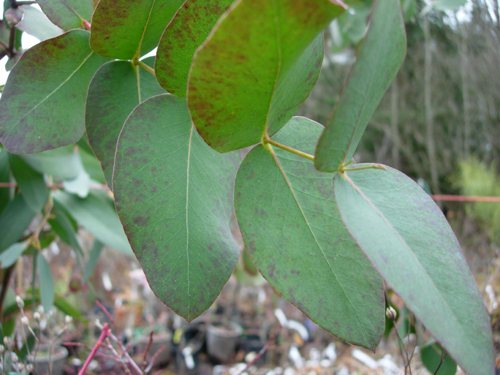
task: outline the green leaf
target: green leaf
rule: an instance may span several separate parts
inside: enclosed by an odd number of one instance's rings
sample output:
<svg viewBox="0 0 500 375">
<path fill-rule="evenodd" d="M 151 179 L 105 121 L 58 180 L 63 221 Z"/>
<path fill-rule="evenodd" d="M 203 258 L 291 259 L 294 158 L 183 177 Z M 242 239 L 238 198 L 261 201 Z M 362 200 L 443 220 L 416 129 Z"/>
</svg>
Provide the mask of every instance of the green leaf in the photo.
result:
<svg viewBox="0 0 500 375">
<path fill-rule="evenodd" d="M 318 34 L 331 20 L 342 12 L 344 8 L 327 0 L 314 0 L 303 2 L 292 0 L 242 0 L 236 2 L 219 20 L 208 39 L 198 50 L 194 57 L 188 84 L 188 102 L 190 113 L 199 133 L 210 146 L 221 153 L 252 145 L 260 141 L 263 135 L 276 133 L 293 115 L 311 91 L 318 77 L 323 58 L 323 38 Z"/>
<path fill-rule="evenodd" d="M 457 10 L 462 6 L 466 5 L 466 0 L 432 0 L 434 1 L 430 1 L 430 5 L 434 8 L 438 10 L 444 11 L 451 10 Z"/>
<path fill-rule="evenodd" d="M 338 170 L 342 164 L 351 160 L 361 137 L 372 115 L 394 78 L 402 63 L 406 52 L 406 39 L 404 27 L 404 23 L 399 0 L 375 0 L 371 23 L 367 34 L 362 44 L 358 57 L 349 77 L 332 119 L 322 134 L 317 146 L 315 158 L 315 166 L 319 171 L 333 172 Z"/>
<path fill-rule="evenodd" d="M 92 19 L 92 32 L 90 43 L 92 50 L 101 55 L 112 58 L 129 60 L 135 57 L 140 57 L 146 54 L 156 47 L 164 30 L 176 12 L 185 0 L 174 0 L 164 1 L 146 0 L 132 2 L 128 0 L 100 0 L 94 12 Z"/>
<path fill-rule="evenodd" d="M 83 170 L 82 162 L 78 153 L 73 146 L 67 146 L 53 150 L 47 151 L 34 155 L 22 155 L 21 158 L 33 168 L 40 173 L 67 180 L 75 179 Z"/>
<path fill-rule="evenodd" d="M 89 142 L 96 156 L 100 161 L 108 186 L 112 187 L 112 175 L 117 139 L 125 121 L 132 110 L 143 101 L 151 97 L 165 92 L 159 85 L 154 76 L 137 66 L 134 68 L 130 62 L 122 61 L 113 61 L 104 65 L 99 69 L 91 82 L 87 99 L 86 126 Z M 154 57 L 143 60 L 147 65 L 152 66 L 154 62 Z"/>
<path fill-rule="evenodd" d="M 85 170 L 89 175 L 90 179 L 100 184 L 106 184 L 106 181 L 103 172 L 101 168 L 101 164 L 95 156 L 92 150 L 90 148 L 90 153 L 80 148 L 79 153 L 81 160 Z"/>
<path fill-rule="evenodd" d="M 59 298 L 54 301 L 54 306 L 64 314 L 69 316 L 75 319 L 82 320 L 86 320 L 84 316 L 77 308 L 72 305 L 64 298 Z"/>
<path fill-rule="evenodd" d="M 46 313 L 50 312 L 54 304 L 55 293 L 54 286 L 54 282 L 52 272 L 48 263 L 43 254 L 39 254 L 38 259 L 38 267 L 40 286 L 40 296 L 42 305 Z"/>
<path fill-rule="evenodd" d="M 85 284 L 88 280 L 92 274 L 95 268 L 95 266 L 104 246 L 101 242 L 96 239 L 91 250 L 84 272 L 82 282 L 82 284 Z"/>
<path fill-rule="evenodd" d="M 106 201 L 96 196 L 93 192 L 84 199 L 78 197 L 64 192 L 60 191 L 54 194 L 54 199 L 68 211 L 78 222 L 98 239 L 105 244 L 127 255 L 132 255 L 131 249 L 116 213 Z"/>
<path fill-rule="evenodd" d="M 475 282 L 461 251 L 460 246 L 453 232 L 438 206 L 415 182 L 397 170 L 386 166 L 386 170 L 376 169 L 352 170 L 347 169 L 345 173 L 335 175 L 334 182 L 335 197 L 342 219 L 358 244 L 387 283 L 402 299 L 417 318 L 467 373 L 491 375 L 494 369 L 492 338 L 489 319 Z M 353 168 L 373 167 L 373 164 L 356 164 Z"/>
<path fill-rule="evenodd" d="M 85 198 L 89 194 L 90 188 L 90 178 L 86 171 L 82 170 L 78 176 L 74 179 L 64 181 L 63 184 L 64 190 L 70 193 L 76 194 L 81 198 Z"/>
<path fill-rule="evenodd" d="M 244 160 L 238 172 L 235 189 L 235 207 L 246 248 L 261 273 L 275 289 L 321 327 L 344 340 L 374 350 L 384 331 L 385 306 L 382 281 L 343 225 L 336 207 L 333 192 L 331 175 L 317 172 L 312 162 L 283 150 L 269 146 L 256 146 Z M 318 137 L 324 127 L 309 119 L 294 117 L 281 131 L 274 136 L 273 140 L 307 153 L 313 151 Z"/>
<path fill-rule="evenodd" d="M 16 24 L 16 28 L 42 41 L 59 36 L 64 32 L 62 29 L 55 25 L 48 19 L 46 15 L 36 8 L 29 5 L 24 5 L 17 8 L 22 13 L 22 20 Z"/>
<path fill-rule="evenodd" d="M 84 255 L 82 250 L 75 231 L 69 219 L 61 209 L 58 209 L 52 212 L 53 218 L 48 220 L 48 222 L 59 237 L 63 241 L 71 246 L 76 251 L 81 255 Z M 56 204 L 56 208 L 60 205 Z"/>
<path fill-rule="evenodd" d="M 422 362 L 426 368 L 431 374 L 442 375 L 455 375 L 457 371 L 457 365 L 448 355 L 441 364 L 442 352 L 443 350 L 439 344 L 435 343 L 435 344 L 427 346 L 421 349 L 421 358 Z M 440 366 L 438 371 L 436 372 L 437 367 Z"/>
<path fill-rule="evenodd" d="M 92 0 L 37 0 L 37 2 L 48 18 L 55 24 L 65 30 L 79 28 L 83 25 L 83 21 L 90 21 L 92 16 L 93 8 L 93 4 Z"/>
<path fill-rule="evenodd" d="M 182 97 L 186 96 L 188 76 L 195 51 L 203 42 L 208 36 L 211 30 L 215 25 L 218 19 L 235 0 L 187 0 L 178 11 L 164 32 L 159 42 L 155 66 L 156 76 L 161 86 L 170 93 Z"/>
<path fill-rule="evenodd" d="M 0 254 L 6 249 L 19 240 L 37 213 L 31 209 L 26 202 L 21 194 L 18 194 L 6 207 L 0 216 Z"/>
<path fill-rule="evenodd" d="M 192 125 L 185 100 L 171 95 L 160 95 L 145 101 L 134 110 L 125 124 L 118 142 L 113 181 L 116 207 L 132 247 L 155 294 L 175 312 L 190 321 L 198 316 L 212 304 L 229 278 L 239 258 L 239 248 L 232 235 L 229 224 L 232 212 L 232 189 L 239 158 L 236 154 L 220 155 L 205 144 Z"/>
<path fill-rule="evenodd" d="M 70 144 L 79 140 L 84 130 L 84 119 L 85 103 L 88 85 L 95 72 L 106 60 L 91 51 L 88 44 L 89 32 L 81 30 L 74 30 L 55 38 L 46 40 L 26 51 L 11 72 L 2 94 L 0 102 L 0 140 L 6 148 L 13 153 L 20 154 L 36 153 Z"/>
<path fill-rule="evenodd" d="M 48 200 L 50 192 L 46 185 L 43 174 L 41 174 L 29 166 L 21 157 L 11 154 L 9 157 L 10 166 L 14 177 L 20 189 L 25 201 L 34 212 L 41 212 Z"/>
<path fill-rule="evenodd" d="M 14 264 L 26 249 L 28 244 L 27 242 L 22 242 L 20 243 L 15 243 L 5 250 L 0 254 L 0 267 L 4 269 L 9 267 Z"/>
<path fill-rule="evenodd" d="M 9 162 L 8 160 L 9 156 L 8 152 L 4 149 L 0 147 L 0 183 L 10 183 L 10 173 Z M 10 189 L 5 187 L 0 187 L 0 215 L 10 201 Z"/>
</svg>

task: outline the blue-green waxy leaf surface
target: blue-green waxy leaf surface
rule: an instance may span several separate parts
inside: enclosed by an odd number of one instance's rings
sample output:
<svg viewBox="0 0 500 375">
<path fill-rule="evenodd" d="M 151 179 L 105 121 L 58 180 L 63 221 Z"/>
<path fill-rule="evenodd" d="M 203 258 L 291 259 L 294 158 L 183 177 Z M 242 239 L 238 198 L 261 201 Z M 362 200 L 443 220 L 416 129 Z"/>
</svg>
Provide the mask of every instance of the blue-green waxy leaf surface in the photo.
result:
<svg viewBox="0 0 500 375">
<path fill-rule="evenodd" d="M 185 0 L 143 0 L 139 1 L 121 0 L 100 0 L 92 16 L 92 34 L 90 40 L 90 45 L 93 51 L 103 56 L 126 60 L 145 55 L 156 47 L 163 32 L 176 12 Z"/>
<path fill-rule="evenodd" d="M 235 153 L 224 155 L 218 153 L 205 144 L 192 125 L 185 99 L 165 94 L 147 100 L 136 107 L 126 122 L 118 140 L 113 179 L 116 208 L 132 248 L 143 268 L 150 286 L 157 296 L 174 311 L 188 320 L 194 319 L 211 305 L 230 276 L 239 259 L 239 248 L 232 235 L 229 224 L 232 213 L 233 184 L 239 159 Z"/>
<path fill-rule="evenodd" d="M 138 66 L 134 67 L 129 61 L 112 61 L 105 64 L 97 71 L 90 84 L 87 98 L 86 127 L 89 143 L 100 162 L 105 175 L 107 184 L 111 187 L 115 151 L 118 136 L 127 117 L 138 104 L 151 97 L 165 92 L 160 86 L 153 75 Z M 152 66 L 155 57 L 144 59 L 145 63 Z"/>
<path fill-rule="evenodd" d="M 21 157 L 10 154 L 9 159 L 12 173 L 20 189 L 25 201 L 34 212 L 39 212 L 43 209 L 49 198 L 49 190 L 46 186 L 43 174 L 39 173 L 27 164 Z"/>
<path fill-rule="evenodd" d="M 323 35 L 318 35 L 331 20 L 343 12 L 344 8 L 333 0 L 311 0 L 307 1 L 285 0 L 241 0 L 236 2 L 221 17 L 205 42 L 197 51 L 190 70 L 187 95 L 189 108 L 194 123 L 203 139 L 213 148 L 220 152 L 226 152 L 258 143 L 264 134 L 273 134 L 285 125 L 310 93 L 318 77 L 323 59 Z"/>
<path fill-rule="evenodd" d="M 55 293 L 54 280 L 50 266 L 43 254 L 39 254 L 37 261 L 39 277 L 40 285 L 40 296 L 42 305 L 44 309 L 48 314 L 54 305 Z"/>
<path fill-rule="evenodd" d="M 315 165 L 318 170 L 328 172 L 336 172 L 342 164 L 348 162 L 352 157 L 368 123 L 383 96 L 393 80 L 403 61 L 406 51 L 406 39 L 403 17 L 399 0 L 375 0 L 372 16 L 372 20 L 367 34 L 362 44 L 355 64 L 351 72 L 339 102 L 335 110 L 333 117 L 325 129 L 318 143 L 315 156 Z"/>
<path fill-rule="evenodd" d="M 335 175 L 334 182 L 335 197 L 342 219 L 355 240 L 390 287 L 403 299 L 407 306 L 466 373 L 477 375 L 492 375 L 494 371 L 493 349 L 490 322 L 475 282 L 461 251 L 460 246 L 444 215 L 430 197 L 412 180 L 397 170 L 386 166 L 387 170 L 377 169 L 349 170 Z M 369 164 L 358 164 L 350 168 L 360 168 L 370 166 Z"/>
<path fill-rule="evenodd" d="M 252 150 L 242 163 L 237 176 L 235 190 L 235 207 L 246 248 L 259 270 L 275 289 L 323 328 L 342 339 L 374 350 L 384 331 L 385 318 L 384 311 L 385 306 L 382 281 L 345 228 L 335 204 L 331 175 L 316 171 L 311 161 L 274 147 L 264 147 L 260 145 Z M 323 127 L 311 120 L 295 117 L 271 139 L 306 153 L 312 152 Z"/>
<path fill-rule="evenodd" d="M 21 238 L 23 234 L 30 224 L 37 212 L 31 209 L 24 199 L 22 194 L 17 194 L 6 206 L 0 216 L 0 253 L 7 249 Z"/>
<path fill-rule="evenodd" d="M 107 60 L 91 51 L 89 45 L 89 32 L 81 30 L 73 30 L 57 37 L 43 42 L 26 51 L 11 72 L 2 94 L 0 102 L 0 142 L 11 152 L 17 154 L 31 154 L 71 144 L 79 140 L 84 132 L 84 117 L 86 96 L 89 83 L 95 71 Z"/>
</svg>

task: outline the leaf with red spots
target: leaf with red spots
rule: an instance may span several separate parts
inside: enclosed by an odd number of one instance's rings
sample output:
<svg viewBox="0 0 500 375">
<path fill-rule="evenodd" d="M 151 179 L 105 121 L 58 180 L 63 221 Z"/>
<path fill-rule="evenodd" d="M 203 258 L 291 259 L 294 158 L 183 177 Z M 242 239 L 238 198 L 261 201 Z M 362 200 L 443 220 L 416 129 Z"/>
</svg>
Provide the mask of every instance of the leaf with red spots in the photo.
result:
<svg viewBox="0 0 500 375">
<path fill-rule="evenodd" d="M 490 375 L 494 373 L 493 345 L 489 318 L 473 277 L 461 251 L 459 243 L 442 212 L 430 197 L 413 180 L 393 168 L 353 170 L 374 166 L 369 164 L 357 164 L 334 176 L 334 186 L 335 198 L 343 221 L 355 240 L 387 283 L 402 299 L 417 318 L 463 369 L 467 374 Z"/>
<path fill-rule="evenodd" d="M 157 46 L 162 34 L 174 15 L 185 0 L 143 0 L 139 1 L 121 0 L 100 0 L 94 12 L 92 19 L 92 34 L 90 40 L 90 45 L 93 51 L 103 56 L 118 59 L 130 59 L 143 56 L 152 50 Z"/>
<path fill-rule="evenodd" d="M 404 59 L 406 51 L 406 38 L 403 17 L 399 0 L 375 0 L 371 23 L 345 87 L 332 119 L 323 132 L 317 146 L 315 158 L 315 165 L 318 170 L 328 172 L 336 172 L 342 164 L 350 161 L 369 121 L 386 91 L 396 75 Z"/>
<path fill-rule="evenodd" d="M 165 30 L 159 43 L 155 65 L 156 74 L 159 84 L 169 92 L 178 96 L 185 97 L 186 93 L 188 76 L 194 53 L 207 37 L 219 18 L 235 0 L 187 0 L 179 10 L 173 19 Z"/>
<path fill-rule="evenodd" d="M 299 1 L 295 0 L 240 0 L 235 3 L 220 19 L 208 38 L 195 54 L 190 72 L 187 95 L 189 108 L 194 122 L 200 134 L 210 146 L 220 152 L 226 152 L 258 143 L 264 134 L 274 134 L 290 119 L 309 94 L 318 77 L 323 58 L 323 38 L 319 33 L 335 17 L 342 13 L 343 8 L 330 0 Z"/>
<path fill-rule="evenodd" d="M 261 273 L 278 292 L 300 309 L 314 322 L 341 339 L 374 350 L 384 332 L 385 318 L 384 310 L 385 306 L 382 281 L 352 238 L 342 222 L 335 204 L 332 186 L 332 176 L 315 170 L 313 162 L 277 148 L 267 145 L 255 147 L 243 161 L 237 175 L 235 190 L 235 207 L 246 248 Z M 309 119 L 295 117 L 271 139 L 307 153 L 312 152 L 323 127 Z"/>
<path fill-rule="evenodd" d="M 114 159 L 118 136 L 127 117 L 138 104 L 152 96 L 166 93 L 159 85 L 154 76 L 137 66 L 135 68 L 129 61 L 111 61 L 100 68 L 96 73 L 90 84 L 87 99 L 86 113 L 85 115 L 86 127 L 89 143 L 100 162 L 108 185 L 111 187 Z M 154 56 L 143 61 L 150 66 L 154 61 Z"/>
<path fill-rule="evenodd" d="M 71 144 L 79 140 L 84 132 L 84 122 L 85 104 L 88 85 L 96 70 L 108 60 L 90 51 L 89 44 L 89 32 L 81 30 L 74 30 L 57 37 L 43 42 L 26 51 L 11 71 L 0 101 L 0 142 L 11 152 L 17 154 L 31 154 Z"/>
<path fill-rule="evenodd" d="M 64 30 L 68 30 L 82 27 L 84 21 L 90 22 L 93 10 L 93 0 L 36 0 L 42 10 L 52 22 Z"/>
<path fill-rule="evenodd" d="M 238 261 L 240 250 L 230 231 L 230 220 L 233 210 L 232 206 L 233 186 L 239 159 L 236 153 L 221 155 L 204 143 L 191 122 L 185 99 L 166 94 L 153 97 L 137 106 L 125 123 L 118 141 L 113 180 L 116 208 L 133 250 L 143 268 L 150 286 L 157 296 L 175 312 L 188 320 L 196 318 L 212 304 L 229 278 Z"/>
</svg>

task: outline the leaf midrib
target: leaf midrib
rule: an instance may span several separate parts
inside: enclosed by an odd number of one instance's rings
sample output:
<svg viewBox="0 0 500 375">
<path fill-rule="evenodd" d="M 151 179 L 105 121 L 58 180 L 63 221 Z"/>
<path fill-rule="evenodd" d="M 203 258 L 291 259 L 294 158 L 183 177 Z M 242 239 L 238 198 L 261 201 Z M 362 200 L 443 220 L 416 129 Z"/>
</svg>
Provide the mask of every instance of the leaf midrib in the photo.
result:
<svg viewBox="0 0 500 375">
<path fill-rule="evenodd" d="M 382 219 L 387 225 L 395 234 L 401 242 L 408 250 L 408 251 L 415 260 L 417 265 L 422 269 L 425 275 L 427 276 L 438 295 L 448 309 L 452 316 L 455 321 L 455 326 L 458 326 L 461 332 L 463 337 L 467 338 L 467 340 L 472 347 L 473 347 L 472 343 L 469 339 L 469 335 L 465 334 L 461 325 L 450 307 L 447 302 L 443 297 L 433 280 L 428 273 L 414 253 L 411 248 L 392 225 L 389 221 L 375 205 L 347 175 L 347 173 L 343 172 L 342 176 L 361 196 L 373 209 Z"/>
<path fill-rule="evenodd" d="M 88 55 L 87 55 L 80 65 L 57 87 L 45 97 L 37 104 L 30 110 L 23 115 L 17 122 L 10 127 L 10 131 L 11 130 L 17 127 L 29 114 L 35 110 L 47 100 L 54 94 L 72 78 L 80 69 L 87 61 L 93 54 L 93 52 L 92 52 Z"/>
<path fill-rule="evenodd" d="M 337 281 L 345 297 L 351 306 L 357 319 L 361 326 L 361 327 L 365 327 L 362 321 L 359 317 L 356 308 L 348 296 L 343 286 L 335 272 L 332 267 L 316 237 L 315 233 L 312 229 L 299 201 L 291 184 L 286 174 L 279 161 L 277 156 L 274 151 L 272 146 L 269 144 L 272 155 L 288 186 L 300 211 L 309 230 L 318 248 L 321 252 L 331 272 Z M 364 329 L 361 334 L 365 340 L 366 338 L 365 331 Z"/>
</svg>

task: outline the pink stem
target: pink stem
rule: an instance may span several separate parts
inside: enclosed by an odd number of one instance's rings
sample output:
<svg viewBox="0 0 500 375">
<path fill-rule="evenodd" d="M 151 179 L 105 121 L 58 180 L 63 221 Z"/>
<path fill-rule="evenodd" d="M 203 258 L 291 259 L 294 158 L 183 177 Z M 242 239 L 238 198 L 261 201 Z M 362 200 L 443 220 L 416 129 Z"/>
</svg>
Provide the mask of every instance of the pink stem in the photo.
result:
<svg viewBox="0 0 500 375">
<path fill-rule="evenodd" d="M 79 372 L 78 375 L 84 375 L 85 372 L 90 363 L 103 343 L 103 342 L 110 333 L 111 331 L 108 327 L 107 323 L 104 324 L 104 325 L 100 336 L 94 347 L 92 349 L 82 368 Z"/>
</svg>

